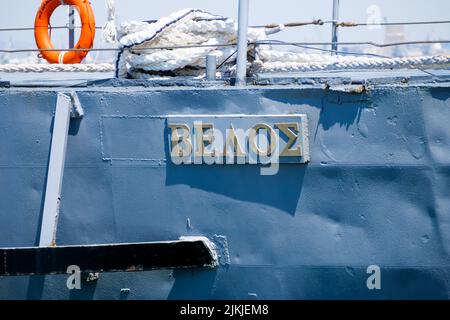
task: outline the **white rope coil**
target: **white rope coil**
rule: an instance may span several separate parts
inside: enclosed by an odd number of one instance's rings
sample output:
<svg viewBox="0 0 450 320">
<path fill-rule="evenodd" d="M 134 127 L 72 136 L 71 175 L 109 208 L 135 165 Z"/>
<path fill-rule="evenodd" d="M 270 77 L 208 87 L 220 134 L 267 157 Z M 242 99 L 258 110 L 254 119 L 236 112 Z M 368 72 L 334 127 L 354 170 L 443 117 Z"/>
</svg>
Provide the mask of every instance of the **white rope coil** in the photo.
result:
<svg viewBox="0 0 450 320">
<path fill-rule="evenodd" d="M 237 25 L 232 19 L 218 19 L 213 15 L 199 10 L 185 9 L 160 19 L 154 23 L 130 22 L 122 24 L 118 31 L 119 42 L 125 50 L 119 55 L 117 65 L 119 77 L 146 78 L 145 74 L 153 75 L 166 74 L 161 72 L 171 71 L 174 76 L 188 75 L 197 76 L 204 72 L 206 55 L 211 51 L 215 51 L 217 55 L 217 63 L 221 64 L 229 57 L 227 68 L 231 73 L 234 59 L 232 54 L 237 49 L 232 44 L 236 42 Z M 249 59 L 251 72 L 295 72 L 357 69 L 380 69 L 411 68 L 425 65 L 429 68 L 438 67 L 449 64 L 449 56 L 437 56 L 393 58 L 385 58 L 357 56 L 332 56 L 324 54 L 314 54 L 278 49 L 274 49 L 271 45 L 261 44 L 256 46 L 255 59 Z M 274 30 L 261 28 L 249 28 L 248 33 L 250 42 L 265 40 L 269 34 L 283 30 L 283 25 Z M 163 47 L 174 47 L 178 45 L 211 45 L 211 47 L 186 48 L 174 49 L 156 49 Z M 224 44 L 231 44 L 226 47 L 213 47 Z"/>
<path fill-rule="evenodd" d="M 147 72 L 170 71 L 176 75 L 197 75 L 199 69 L 205 69 L 205 56 L 215 50 L 218 64 L 222 64 L 228 57 L 230 65 L 234 59 L 231 55 L 237 49 L 232 44 L 236 42 L 237 26 L 233 20 L 213 15 L 200 10 L 184 9 L 162 18 L 153 23 L 131 22 L 124 23 L 119 27 L 118 34 L 119 41 L 125 51 L 118 56 L 118 69 L 117 76 L 122 77 L 139 75 Z M 266 30 L 259 28 L 249 28 L 249 41 L 266 40 Z M 205 47 L 175 49 L 154 49 L 158 47 L 172 47 L 178 45 L 190 45 L 209 46 Z"/>
<path fill-rule="evenodd" d="M 0 65 L 0 72 L 7 73 L 24 73 L 31 72 L 35 73 L 52 72 L 102 72 L 100 73 L 109 72 L 114 72 L 116 67 L 112 64 L 104 63 L 102 64 L 6 64 Z"/>
</svg>

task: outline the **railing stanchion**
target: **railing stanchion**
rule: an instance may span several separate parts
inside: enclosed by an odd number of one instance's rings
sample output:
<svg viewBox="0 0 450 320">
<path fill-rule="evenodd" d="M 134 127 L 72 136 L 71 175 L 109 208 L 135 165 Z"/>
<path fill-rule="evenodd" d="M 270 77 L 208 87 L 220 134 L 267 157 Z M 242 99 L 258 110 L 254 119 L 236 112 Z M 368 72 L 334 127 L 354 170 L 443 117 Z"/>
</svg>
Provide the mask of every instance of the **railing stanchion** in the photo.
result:
<svg viewBox="0 0 450 320">
<path fill-rule="evenodd" d="M 75 44 L 75 10 L 73 6 L 69 6 L 69 21 L 68 25 L 69 31 L 69 48 L 74 48 Z"/>
<path fill-rule="evenodd" d="M 216 55 L 212 52 L 211 52 L 207 54 L 206 59 L 206 80 L 211 81 L 217 80 L 216 79 L 217 59 Z"/>
<path fill-rule="evenodd" d="M 249 0 L 239 0 L 239 6 L 238 29 L 238 35 L 237 54 L 236 77 L 236 86 L 244 86 L 246 83 L 247 56 L 248 34 L 248 27 L 249 5 Z"/>
<path fill-rule="evenodd" d="M 338 46 L 338 29 L 339 9 L 339 0 L 333 0 L 333 6 L 332 25 L 332 41 L 331 39 L 332 45 L 332 55 L 336 55 L 337 54 Z"/>
</svg>

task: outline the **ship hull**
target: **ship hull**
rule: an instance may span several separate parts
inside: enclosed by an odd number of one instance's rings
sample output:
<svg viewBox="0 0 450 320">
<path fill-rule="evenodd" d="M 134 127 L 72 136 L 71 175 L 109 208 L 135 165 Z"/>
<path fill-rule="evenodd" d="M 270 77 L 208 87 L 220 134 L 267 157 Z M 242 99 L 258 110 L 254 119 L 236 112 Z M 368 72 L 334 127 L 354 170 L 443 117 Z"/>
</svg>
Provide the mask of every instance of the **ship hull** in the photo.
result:
<svg viewBox="0 0 450 320">
<path fill-rule="evenodd" d="M 253 86 L 243 89 L 224 87 L 85 87 L 76 90 L 86 116 L 71 121 L 68 139 L 59 219 L 57 224 L 56 245 L 76 245 L 128 243 L 174 240 L 184 236 L 205 236 L 215 243 L 220 255 L 218 268 L 101 273 L 97 281 L 82 282 L 81 289 L 69 290 L 66 285 L 68 275 L 0 276 L 0 299 L 383 299 L 448 299 L 450 295 L 450 203 L 448 193 L 450 182 L 450 88 L 446 82 L 436 85 L 377 85 L 359 90 L 303 85 L 279 85 Z M 62 88 L 10 88 L 0 90 L 0 248 L 37 247 L 39 239 L 57 93 Z M 261 175 L 261 164 L 172 164 L 166 127 L 168 116 L 201 115 L 208 117 L 231 115 L 289 116 L 295 114 L 307 115 L 310 162 L 282 163 L 275 175 Z M 373 280 L 370 266 L 379 266 L 380 278 Z"/>
</svg>

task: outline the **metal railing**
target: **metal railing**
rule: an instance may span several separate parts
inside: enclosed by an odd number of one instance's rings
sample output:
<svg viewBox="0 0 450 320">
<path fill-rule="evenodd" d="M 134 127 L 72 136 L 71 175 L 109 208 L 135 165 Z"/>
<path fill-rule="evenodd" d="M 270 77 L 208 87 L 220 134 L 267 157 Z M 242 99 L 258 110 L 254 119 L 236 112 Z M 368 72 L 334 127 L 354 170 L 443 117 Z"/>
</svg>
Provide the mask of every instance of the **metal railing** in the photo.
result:
<svg viewBox="0 0 450 320">
<path fill-rule="evenodd" d="M 339 42 L 338 37 L 338 29 L 344 27 L 375 26 L 406 25 L 445 24 L 449 24 L 450 20 L 422 21 L 412 21 L 365 23 L 361 22 L 345 21 L 339 21 L 339 8 L 340 0 L 333 0 L 332 15 L 332 20 L 315 19 L 310 21 L 290 22 L 282 24 L 272 24 L 251 26 L 251 27 L 271 29 L 283 26 L 288 28 L 314 25 L 317 26 L 332 25 L 331 42 L 289 42 L 274 40 L 252 42 L 248 42 L 247 34 L 250 0 L 239 0 L 238 35 L 237 43 L 206 45 L 202 44 L 196 45 L 187 45 L 156 47 L 151 48 L 153 50 L 174 49 L 208 47 L 222 47 L 237 46 L 236 73 L 236 85 L 244 85 L 245 81 L 247 61 L 247 50 L 249 45 L 258 45 L 262 44 L 279 45 L 291 45 L 308 49 L 325 51 L 334 54 L 355 54 L 357 53 L 347 51 L 343 52 L 338 50 L 340 45 L 351 46 L 363 46 L 367 45 L 381 48 L 394 46 L 445 43 L 450 43 L 450 40 L 430 40 L 408 41 L 388 43 L 378 43 L 370 41 L 356 42 Z M 67 29 L 69 36 L 69 49 L 54 49 L 42 50 L 35 48 L 13 49 L 0 49 L 0 53 L 4 53 L 8 54 L 30 52 L 53 51 L 99 51 L 114 51 L 118 52 L 124 49 L 119 48 L 106 48 L 74 49 L 75 39 L 75 30 L 81 28 L 81 26 L 75 26 L 74 8 L 69 5 L 69 23 L 65 26 L 49 27 L 50 32 L 54 29 Z M 27 31 L 35 30 L 33 27 L 22 27 L 18 28 L 0 28 L 0 32 Z M 362 55 L 373 56 L 382 56 L 378 54 L 362 53 L 358 53 Z M 317 48 L 311 46 L 330 46 L 331 49 Z M 133 51 L 145 50 L 149 50 L 149 48 L 143 49 L 133 48 Z M 102 29 L 102 27 L 96 27 L 96 29 Z"/>
<path fill-rule="evenodd" d="M 368 41 L 366 42 L 338 42 L 338 29 L 342 27 L 379 26 L 402 25 L 416 25 L 439 24 L 450 24 L 450 20 L 420 21 L 381 22 L 374 23 L 347 21 L 339 21 L 339 0 L 333 0 L 333 16 L 332 20 L 315 19 L 310 21 L 305 21 L 289 22 L 281 24 L 274 23 L 265 25 L 254 25 L 249 27 L 260 28 L 276 28 L 281 26 L 289 28 L 307 26 L 313 25 L 318 26 L 323 26 L 328 24 L 332 24 L 332 29 L 331 42 L 285 42 L 285 44 L 300 45 L 329 45 L 333 51 L 337 50 L 339 45 L 369 45 L 377 47 L 384 47 L 400 45 L 420 44 L 441 43 L 448 43 L 450 40 L 438 40 L 432 41 L 428 40 L 420 41 L 410 41 L 382 44 Z M 67 29 L 69 36 L 69 48 L 74 48 L 74 30 L 82 28 L 74 24 L 74 10 L 70 5 L 68 25 L 62 26 L 50 26 L 48 30 Z M 34 27 L 16 27 L 12 28 L 0 28 L 0 32 L 30 31 L 34 30 Z M 9 50 L 0 48 L 0 52 L 7 53 L 42 51 L 38 49 L 25 49 Z M 187 46 L 163 47 L 155 47 L 154 49 L 186 48 L 205 47 L 209 45 L 191 45 Z M 78 51 L 115 51 L 120 49 L 110 48 L 94 48 L 89 50 L 83 49 Z M 243 3 L 247 9 L 244 15 L 248 16 L 249 4 L 250 0 L 237 0 Z M 77 49 L 62 49 L 66 51 L 77 51 Z M 100 31 L 104 27 L 97 26 L 96 29 Z M 222 46 L 237 45 L 236 44 L 226 44 Z M 158 20 L 149 20 L 148 23 L 157 21 Z M 200 18 L 196 20 L 205 20 Z M 221 45 L 213 45 L 217 47 Z"/>
</svg>

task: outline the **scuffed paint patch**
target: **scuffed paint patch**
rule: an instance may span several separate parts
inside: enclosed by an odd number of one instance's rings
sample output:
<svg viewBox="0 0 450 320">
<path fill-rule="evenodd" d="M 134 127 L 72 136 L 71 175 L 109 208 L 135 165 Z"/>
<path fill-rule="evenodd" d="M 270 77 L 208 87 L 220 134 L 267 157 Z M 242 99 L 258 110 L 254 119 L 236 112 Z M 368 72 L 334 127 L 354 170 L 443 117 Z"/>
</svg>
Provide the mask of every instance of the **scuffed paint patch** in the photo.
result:
<svg viewBox="0 0 450 320">
<path fill-rule="evenodd" d="M 215 244 L 209 239 L 205 237 L 201 236 L 182 236 L 181 238 L 180 236 L 180 241 L 188 241 L 195 242 L 199 241 L 203 242 L 203 243 L 208 250 L 210 254 L 212 259 L 212 263 L 204 266 L 213 268 L 217 266 L 218 266 L 219 261 L 219 257 L 217 249 Z"/>
<path fill-rule="evenodd" d="M 330 85 L 329 90 L 339 92 L 354 93 L 358 93 L 358 94 L 362 93 L 366 91 L 366 89 L 365 85 L 340 85 L 336 86 L 331 86 Z"/>
<path fill-rule="evenodd" d="M 218 253 L 219 263 L 222 266 L 229 266 L 230 264 L 230 257 L 229 253 L 227 237 L 222 235 L 213 235 L 213 240 L 216 245 L 216 249 Z"/>
</svg>

